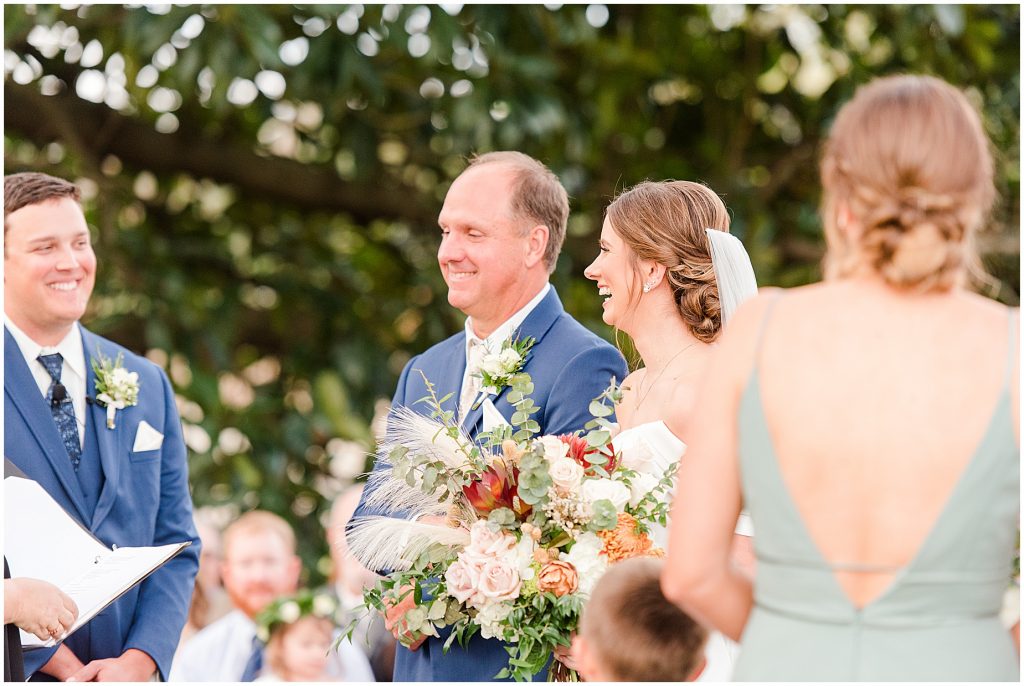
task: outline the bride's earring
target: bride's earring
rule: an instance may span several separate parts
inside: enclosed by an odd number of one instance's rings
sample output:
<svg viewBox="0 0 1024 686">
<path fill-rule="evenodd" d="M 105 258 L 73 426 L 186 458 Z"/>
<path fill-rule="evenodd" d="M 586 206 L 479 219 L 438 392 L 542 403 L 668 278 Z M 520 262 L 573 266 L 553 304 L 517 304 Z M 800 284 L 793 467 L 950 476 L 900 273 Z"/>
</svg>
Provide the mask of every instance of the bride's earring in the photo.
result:
<svg viewBox="0 0 1024 686">
<path fill-rule="evenodd" d="M 654 286 L 654 284 L 650 282 L 643 284 L 643 293 L 648 293 L 651 291 Z"/>
</svg>

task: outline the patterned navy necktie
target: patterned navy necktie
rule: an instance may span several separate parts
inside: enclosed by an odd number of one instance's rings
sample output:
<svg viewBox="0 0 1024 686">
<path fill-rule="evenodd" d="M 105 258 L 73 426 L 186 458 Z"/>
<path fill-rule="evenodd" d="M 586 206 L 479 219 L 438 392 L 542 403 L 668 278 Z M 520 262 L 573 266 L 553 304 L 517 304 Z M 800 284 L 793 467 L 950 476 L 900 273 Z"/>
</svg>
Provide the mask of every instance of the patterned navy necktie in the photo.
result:
<svg viewBox="0 0 1024 686">
<path fill-rule="evenodd" d="M 59 353 L 41 355 L 37 358 L 50 375 L 53 380 L 47 391 L 46 400 L 50 407 L 51 412 L 75 471 L 79 469 L 82 451 L 74 409 L 66 390 L 60 382 L 62 370 L 63 356 Z M 63 392 L 56 403 L 54 397 L 55 390 L 59 385 Z"/>
<path fill-rule="evenodd" d="M 262 667 L 264 646 L 257 636 L 253 636 L 252 651 L 246 664 L 240 681 L 245 682 L 253 682 L 258 675 Z"/>
</svg>

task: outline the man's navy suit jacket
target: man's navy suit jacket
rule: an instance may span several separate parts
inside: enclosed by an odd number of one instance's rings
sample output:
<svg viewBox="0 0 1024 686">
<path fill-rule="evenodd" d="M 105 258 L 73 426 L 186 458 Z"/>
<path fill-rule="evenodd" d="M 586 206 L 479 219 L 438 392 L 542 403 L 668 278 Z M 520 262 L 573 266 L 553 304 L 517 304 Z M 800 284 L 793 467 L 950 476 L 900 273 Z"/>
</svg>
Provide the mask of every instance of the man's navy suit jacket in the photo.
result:
<svg viewBox="0 0 1024 686">
<path fill-rule="evenodd" d="M 166 375 L 155 364 L 81 327 L 87 372 L 86 395 L 95 398 L 95 377 L 91 363 L 97 352 L 114 361 L 123 353 L 123 367 L 139 374 L 138 404 L 116 412 L 115 429 L 106 427 L 106 410 L 94 402 L 87 405 L 86 445 L 82 460 L 89 459 L 90 442 L 97 446 L 104 480 L 93 510 L 89 509 L 48 404 L 43 398 L 22 353 L 10 332 L 5 327 L 4 391 L 4 448 L 6 457 L 45 489 L 66 511 L 107 546 L 153 546 L 191 541 L 191 545 L 92 619 L 64 642 L 84 664 L 96 659 L 117 657 L 130 647 L 142 650 L 155 661 L 160 677 L 165 681 L 190 605 L 198 563 L 200 543 L 194 523 L 188 483 L 187 456 L 172 389 Z M 142 420 L 165 436 L 159 449 L 133 452 L 134 440 Z M 31 674 L 49 660 L 55 649 L 39 648 L 25 652 L 26 674 Z M 61 541 L 40 541 L 40 545 L 60 546 Z"/>
<path fill-rule="evenodd" d="M 604 391 L 613 377 L 620 382 L 627 374 L 626 362 L 615 348 L 586 329 L 565 312 L 555 290 L 551 289 L 516 331 L 521 340 L 531 337 L 537 339 L 526 359 L 524 371 L 530 374 L 535 389 L 531 397 L 541 409 L 533 417 L 539 423 L 541 435 L 570 433 L 582 429 L 591 418 L 588 404 Z M 502 642 L 475 635 L 464 648 L 455 643 L 445 655 L 441 649 L 449 632 L 442 631 L 440 638 L 429 637 L 415 652 L 398 645 L 394 681 L 490 681 L 507 663 L 509 656 Z M 464 330 L 410 360 L 402 372 L 391 407 L 405 406 L 428 415 L 432 408 L 416 401 L 428 395 L 424 375 L 435 387 L 438 399 L 451 392 L 451 398 L 441 406 L 447 410 L 456 410 L 466 365 Z M 462 427 L 472 438 L 482 430 L 482 408 L 478 407 L 467 414 Z M 506 419 L 512 416 L 513 407 L 507 400 L 507 388 L 496 397 L 489 396 L 495 407 Z M 366 507 L 365 494 L 353 517 L 399 514 Z M 547 677 L 543 670 L 534 678 L 543 680 Z"/>
</svg>

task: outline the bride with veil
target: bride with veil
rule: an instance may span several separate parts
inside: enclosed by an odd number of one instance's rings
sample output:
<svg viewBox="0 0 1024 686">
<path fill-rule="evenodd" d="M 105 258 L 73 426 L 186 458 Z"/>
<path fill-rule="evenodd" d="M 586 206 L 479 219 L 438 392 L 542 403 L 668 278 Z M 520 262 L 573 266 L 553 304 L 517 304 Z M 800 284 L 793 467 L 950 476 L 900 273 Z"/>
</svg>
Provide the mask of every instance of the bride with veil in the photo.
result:
<svg viewBox="0 0 1024 686">
<path fill-rule="evenodd" d="M 622 399 L 615 409 L 621 432 L 613 439 L 624 465 L 641 473 L 653 483 L 672 464 L 685 456 L 685 426 L 697 402 L 696 388 L 722 327 L 741 301 L 756 294 L 757 288 L 749 257 L 738 239 L 728 233 L 729 217 L 722 200 L 707 186 L 687 181 L 644 182 L 618 195 L 608 207 L 601 234 L 599 255 L 585 271 L 586 278 L 596 281 L 603 300 L 603 321 L 630 336 L 644 364 L 621 383 Z M 738 647 L 714 631 L 706 649 L 707 664 L 699 681 L 728 680 Z M 749 520 L 742 514 L 736 530 L 733 560 L 752 569 L 753 558 Z M 665 530 L 653 532 L 657 546 L 667 545 Z"/>
</svg>

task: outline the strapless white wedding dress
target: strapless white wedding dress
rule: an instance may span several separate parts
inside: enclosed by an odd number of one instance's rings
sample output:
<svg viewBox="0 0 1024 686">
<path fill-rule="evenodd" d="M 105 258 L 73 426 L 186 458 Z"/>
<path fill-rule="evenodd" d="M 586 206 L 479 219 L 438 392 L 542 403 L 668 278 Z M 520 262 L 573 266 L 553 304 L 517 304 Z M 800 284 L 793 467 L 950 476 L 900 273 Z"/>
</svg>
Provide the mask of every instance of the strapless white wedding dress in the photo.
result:
<svg viewBox="0 0 1024 686">
<path fill-rule="evenodd" d="M 626 467 L 649 474 L 660 479 L 666 469 L 682 457 L 687 445 L 670 431 L 664 421 L 659 420 L 623 430 L 613 438 L 612 442 Z M 706 666 L 697 681 L 706 682 L 729 681 L 738 654 L 739 646 L 718 632 L 711 631 L 705 650 Z M 668 540 L 667 529 L 655 524 L 652 531 L 652 538 L 656 546 L 667 548 Z M 735 532 L 745 535 L 753 535 L 748 515 L 742 513 Z"/>
</svg>

